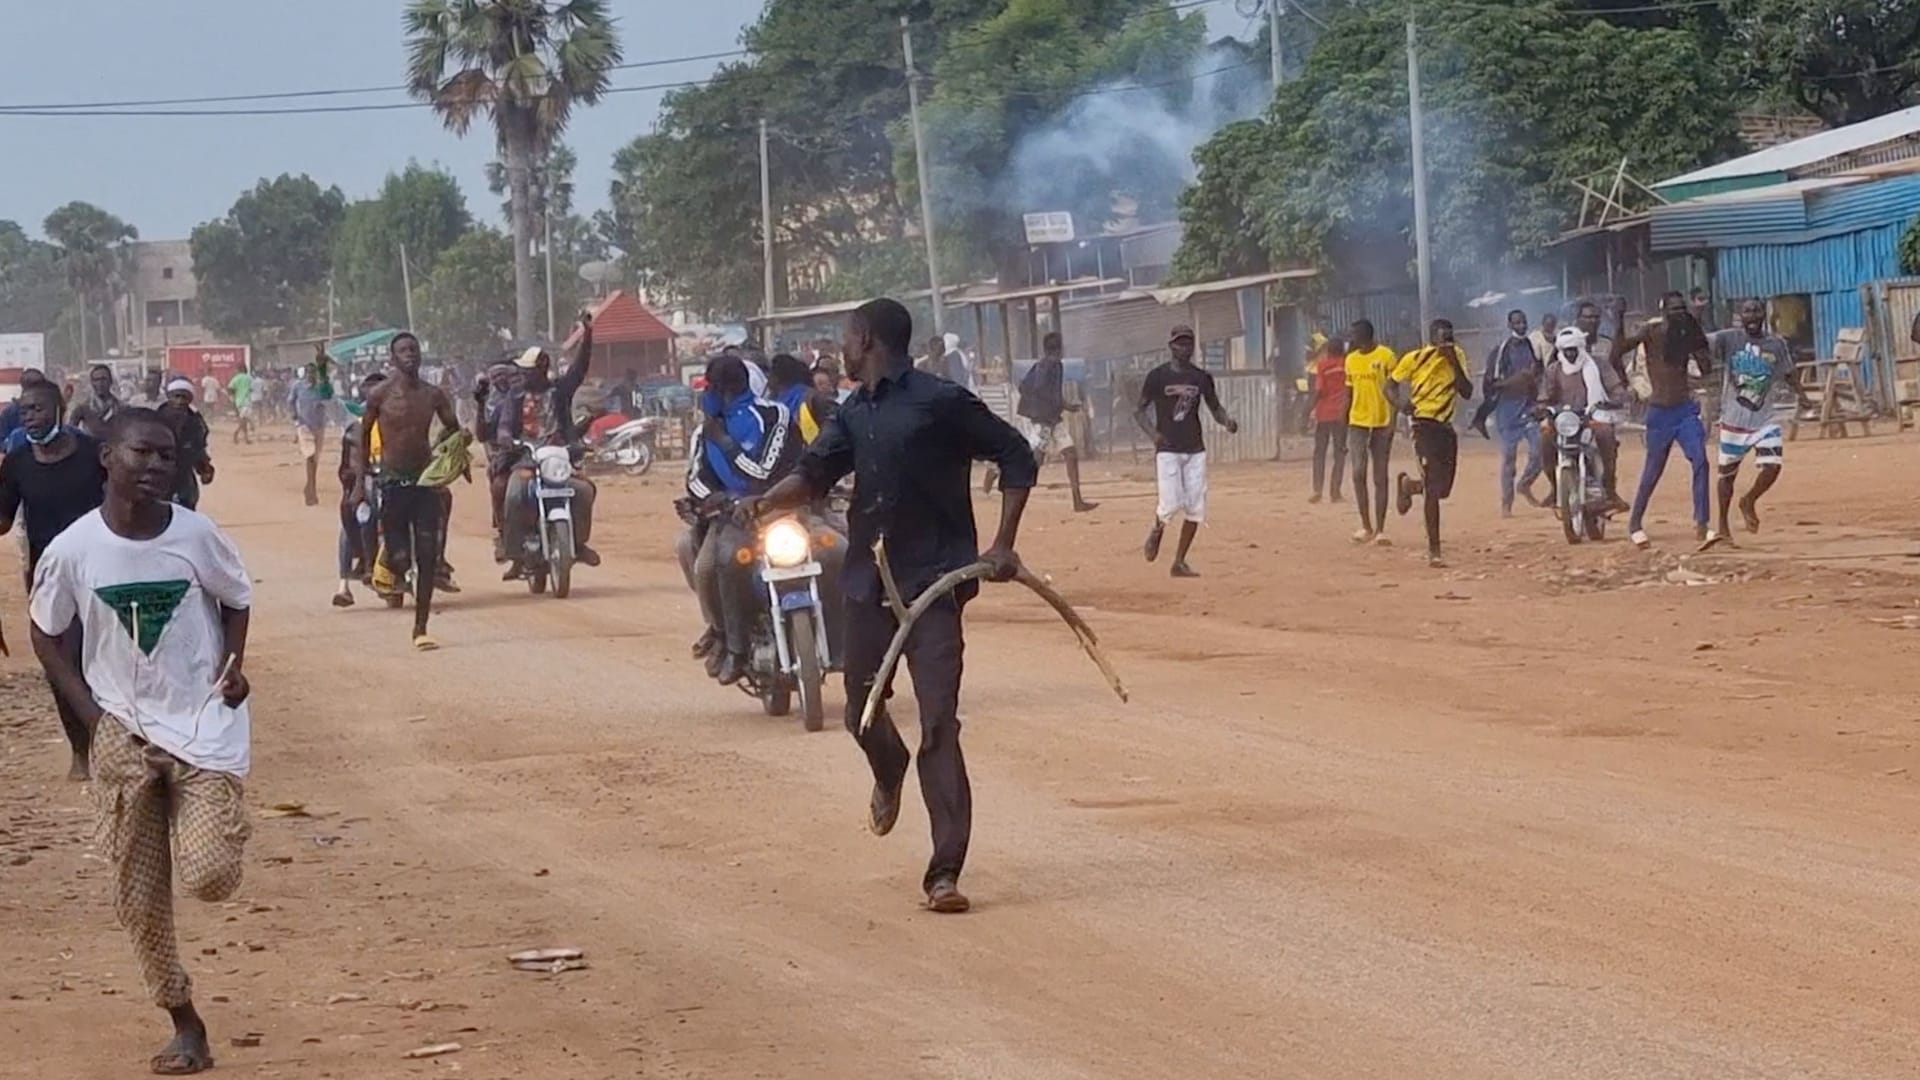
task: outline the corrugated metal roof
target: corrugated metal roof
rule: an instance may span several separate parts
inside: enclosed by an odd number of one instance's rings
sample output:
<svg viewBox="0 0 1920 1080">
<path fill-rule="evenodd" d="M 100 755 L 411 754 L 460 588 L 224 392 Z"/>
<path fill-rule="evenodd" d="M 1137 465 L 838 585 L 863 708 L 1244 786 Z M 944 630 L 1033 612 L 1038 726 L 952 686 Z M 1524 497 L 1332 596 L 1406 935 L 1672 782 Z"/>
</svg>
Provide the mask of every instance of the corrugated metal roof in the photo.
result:
<svg viewBox="0 0 1920 1080">
<path fill-rule="evenodd" d="M 1882 143 L 1920 134 L 1920 106 L 1914 106 L 1865 121 L 1778 145 L 1655 184 L 1655 191 L 1672 186 L 1723 180 L 1766 173 L 1789 173 L 1815 165 L 1824 160 L 1860 151 Z"/>
<path fill-rule="evenodd" d="M 1651 242 L 1653 251 L 1680 251 L 1737 247 L 1743 245 L 1803 243 L 1835 234 L 1908 223 L 1920 210 L 1920 174 L 1880 178 L 1850 175 L 1806 179 L 1764 188 L 1697 198 L 1653 208 Z"/>
<path fill-rule="evenodd" d="M 1813 192 L 1807 200 L 1810 227 L 1816 230 L 1866 228 L 1911 221 L 1920 210 L 1920 176 L 1905 175 Z"/>
</svg>

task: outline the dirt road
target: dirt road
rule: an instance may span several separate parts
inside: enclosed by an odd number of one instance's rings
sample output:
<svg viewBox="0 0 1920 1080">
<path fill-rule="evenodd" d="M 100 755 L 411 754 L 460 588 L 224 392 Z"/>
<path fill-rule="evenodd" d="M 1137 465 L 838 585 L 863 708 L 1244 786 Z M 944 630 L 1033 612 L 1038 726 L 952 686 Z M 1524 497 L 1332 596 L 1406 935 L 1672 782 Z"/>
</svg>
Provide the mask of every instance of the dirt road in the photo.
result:
<svg viewBox="0 0 1920 1080">
<path fill-rule="evenodd" d="M 916 798 L 889 839 L 864 834 L 865 764 L 842 731 L 810 736 L 707 681 L 686 654 L 695 612 L 670 557 L 672 474 L 607 484 L 601 567 L 564 603 L 499 584 L 485 555 L 483 496 L 462 488 L 453 551 L 466 587 L 435 620 L 442 653 L 408 653 L 405 619 L 370 605 L 331 610 L 333 511 L 301 507 L 286 445 L 230 451 L 205 505 L 238 540 L 259 583 L 254 635 L 257 833 L 238 900 L 182 909 L 182 934 L 226 1075 L 290 1077 L 1053 1078 L 1304 1077 L 1912 1077 L 1920 1067 L 1912 982 L 1920 964 L 1920 762 L 1914 706 L 1919 690 L 1912 440 L 1795 444 L 1763 532 L 1739 555 L 1679 560 L 1612 543 L 1570 551 L 1548 517 L 1496 520 L 1491 458 L 1474 439 L 1449 516 L 1451 570 L 1422 566 L 1415 518 L 1395 522 L 1395 549 L 1350 548 L 1351 504 L 1306 506 L 1300 464 L 1222 469 L 1190 583 L 1143 563 L 1136 548 L 1153 503 L 1146 464 L 1090 468 L 1098 512 L 1072 519 L 1063 489 L 1037 492 L 1022 550 L 1095 621 L 1136 698 L 1117 705 L 1062 628 L 1025 596 L 992 592 L 970 611 L 967 744 L 978 806 L 967 918 L 932 917 L 915 908 L 927 840 Z M 113 921 L 43 688 L 30 677 L 17 577 L 9 570 L 0 608 L 15 647 L 0 725 L 0 1077 L 134 1076 L 162 1034 Z M 550 977 L 509 970 L 507 951 L 552 944 L 584 948 L 591 968 Z M 1676 462 L 1654 513 L 1656 538 L 1681 539 L 1685 469 Z M 401 1055 L 443 1040 L 465 1048 L 429 1062 Z"/>
</svg>

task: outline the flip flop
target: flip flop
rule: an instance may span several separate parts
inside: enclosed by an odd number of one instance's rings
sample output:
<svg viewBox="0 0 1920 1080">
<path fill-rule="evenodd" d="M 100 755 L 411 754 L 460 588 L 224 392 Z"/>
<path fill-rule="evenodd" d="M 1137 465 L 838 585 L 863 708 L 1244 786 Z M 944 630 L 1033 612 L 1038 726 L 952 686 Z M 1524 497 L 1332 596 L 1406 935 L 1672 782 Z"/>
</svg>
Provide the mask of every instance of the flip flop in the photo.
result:
<svg viewBox="0 0 1920 1080">
<path fill-rule="evenodd" d="M 339 608 L 345 608 L 354 606 L 355 602 L 354 598 L 351 593 L 336 593 L 332 598 L 332 606 Z"/>
<path fill-rule="evenodd" d="M 436 639 L 424 633 L 416 635 L 413 639 L 413 646 L 416 651 L 427 652 L 439 650 L 440 646 Z"/>
</svg>

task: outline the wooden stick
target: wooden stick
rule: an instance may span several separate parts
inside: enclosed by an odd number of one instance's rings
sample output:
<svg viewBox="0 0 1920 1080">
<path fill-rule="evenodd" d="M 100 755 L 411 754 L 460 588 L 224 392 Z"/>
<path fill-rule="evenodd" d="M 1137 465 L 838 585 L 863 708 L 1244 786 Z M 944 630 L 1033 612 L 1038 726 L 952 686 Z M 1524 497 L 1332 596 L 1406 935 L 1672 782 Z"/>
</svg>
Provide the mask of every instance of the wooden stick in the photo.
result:
<svg viewBox="0 0 1920 1080">
<path fill-rule="evenodd" d="M 887 600 L 898 622 L 905 622 L 908 616 L 908 608 L 900 591 L 885 550 L 884 538 L 876 538 L 872 548 L 878 573 L 885 592 Z"/>
<path fill-rule="evenodd" d="M 902 655 L 913 626 L 921 615 L 963 583 L 988 579 L 994 571 L 991 563 L 980 561 L 943 575 L 918 596 L 902 617 L 868 693 L 858 730 L 864 735 L 885 696 L 886 689 Z M 1022 565 L 1014 579 L 1047 602 L 1075 633 L 1083 649 L 1098 667 L 1122 703 L 1129 701 L 1128 693 L 1099 646 L 1097 636 L 1089 625 L 1051 585 Z M 876 558 L 880 565 L 885 565 L 880 559 L 880 543 L 876 543 Z"/>
</svg>

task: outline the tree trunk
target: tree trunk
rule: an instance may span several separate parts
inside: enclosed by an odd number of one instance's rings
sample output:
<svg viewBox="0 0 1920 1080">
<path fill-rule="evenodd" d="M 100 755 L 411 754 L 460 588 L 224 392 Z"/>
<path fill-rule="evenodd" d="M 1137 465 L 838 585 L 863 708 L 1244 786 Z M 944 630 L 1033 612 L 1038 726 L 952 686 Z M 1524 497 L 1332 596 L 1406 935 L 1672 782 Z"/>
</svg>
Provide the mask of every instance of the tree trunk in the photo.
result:
<svg viewBox="0 0 1920 1080">
<path fill-rule="evenodd" d="M 523 340 L 533 338 L 535 325 L 536 294 L 530 245 L 533 237 L 532 206 L 532 148 L 529 138 L 523 133 L 510 130 L 507 135 L 507 164 L 511 209 L 511 224 L 514 250 L 515 320 L 516 337 Z"/>
<path fill-rule="evenodd" d="M 88 314 L 86 301 L 84 293 L 79 293 L 77 297 L 79 308 L 78 328 L 79 334 L 79 352 L 78 361 L 84 364 L 91 357 L 87 351 L 87 336 L 86 327 Z"/>
</svg>

